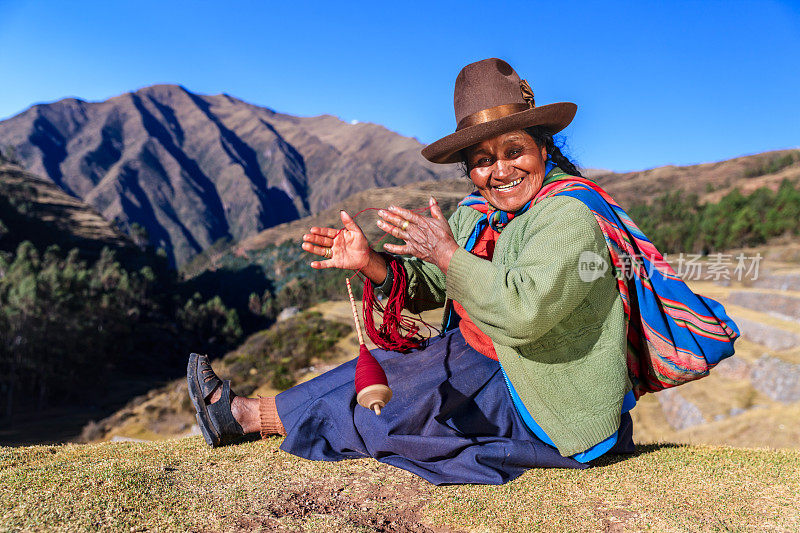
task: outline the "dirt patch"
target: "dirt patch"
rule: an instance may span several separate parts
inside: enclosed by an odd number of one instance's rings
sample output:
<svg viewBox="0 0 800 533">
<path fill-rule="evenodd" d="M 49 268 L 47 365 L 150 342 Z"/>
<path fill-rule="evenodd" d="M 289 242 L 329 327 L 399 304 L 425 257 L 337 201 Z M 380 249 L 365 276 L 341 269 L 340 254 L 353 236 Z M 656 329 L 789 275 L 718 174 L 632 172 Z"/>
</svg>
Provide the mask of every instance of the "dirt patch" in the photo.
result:
<svg viewBox="0 0 800 533">
<path fill-rule="evenodd" d="M 413 510 L 399 508 L 393 511 L 389 510 L 378 510 L 367 502 L 356 500 L 342 496 L 343 488 L 337 490 L 328 488 L 313 488 L 309 490 L 301 490 L 289 491 L 278 500 L 270 503 L 267 509 L 274 518 L 281 518 L 288 516 L 294 519 L 306 519 L 310 514 L 327 515 L 334 515 L 345 519 L 353 525 L 368 528 L 373 531 L 391 533 L 413 533 L 432 532 L 433 530 L 420 522 L 419 518 Z"/>
<path fill-rule="evenodd" d="M 380 493 L 367 496 L 358 491 L 354 494 L 346 494 L 346 484 L 342 483 L 337 486 L 328 486 L 324 484 L 300 485 L 289 487 L 280 495 L 265 502 L 262 509 L 255 513 L 245 513 L 237 520 L 236 527 L 246 531 L 260 528 L 268 528 L 272 530 L 292 530 L 292 524 L 304 523 L 313 518 L 332 524 L 345 523 L 350 527 L 383 533 L 426 533 L 438 531 L 454 531 L 450 529 L 434 529 L 423 523 L 417 511 L 422 507 L 421 502 L 409 502 L 398 493 L 388 490 L 380 490 Z"/>
<path fill-rule="evenodd" d="M 595 517 L 598 518 L 603 531 L 607 533 L 618 533 L 626 531 L 630 529 L 628 526 L 635 522 L 640 517 L 639 513 L 634 512 L 624 508 L 611 505 L 607 502 L 601 500 L 597 500 L 593 503 Z M 626 505 L 630 502 L 622 502 L 622 505 Z"/>
</svg>

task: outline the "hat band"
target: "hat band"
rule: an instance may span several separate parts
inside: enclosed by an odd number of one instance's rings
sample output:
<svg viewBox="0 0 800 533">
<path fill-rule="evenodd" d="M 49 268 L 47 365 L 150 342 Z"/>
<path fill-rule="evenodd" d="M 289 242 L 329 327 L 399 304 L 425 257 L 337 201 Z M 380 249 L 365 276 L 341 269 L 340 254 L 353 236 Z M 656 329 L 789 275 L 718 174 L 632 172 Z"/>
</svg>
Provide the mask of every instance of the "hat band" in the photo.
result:
<svg viewBox="0 0 800 533">
<path fill-rule="evenodd" d="M 516 103 L 512 104 L 507 104 L 496 106 L 476 112 L 465 117 L 458 123 L 456 131 L 479 124 L 493 121 L 507 116 L 513 114 L 521 112 L 531 108 L 527 103 Z"/>
</svg>

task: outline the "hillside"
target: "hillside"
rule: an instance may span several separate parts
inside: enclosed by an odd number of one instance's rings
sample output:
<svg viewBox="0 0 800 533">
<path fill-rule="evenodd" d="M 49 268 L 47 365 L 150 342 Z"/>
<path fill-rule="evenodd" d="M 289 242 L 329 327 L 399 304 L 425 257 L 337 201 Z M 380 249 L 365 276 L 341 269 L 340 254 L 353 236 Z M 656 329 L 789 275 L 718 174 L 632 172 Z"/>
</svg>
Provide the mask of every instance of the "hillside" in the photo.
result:
<svg viewBox="0 0 800 533">
<path fill-rule="evenodd" d="M 106 220 L 115 221 L 129 231 L 135 222 L 144 227 L 153 246 L 164 248 L 178 266 L 220 239 L 240 240 L 266 228 L 322 210 L 360 190 L 458 176 L 454 166 L 435 166 L 420 156 L 421 143 L 371 123 L 348 124 L 332 116 L 297 117 L 256 106 L 226 95 L 197 95 L 177 85 L 155 85 L 97 103 L 71 99 L 36 106 L 0 123 L 0 144 L 12 148 L 27 170 L 48 178 L 66 192 L 92 205 Z"/>
<path fill-rule="evenodd" d="M 353 358 L 358 353 L 359 345 L 353 326 L 352 312 L 348 300 L 319 303 L 307 311 L 277 323 L 267 330 L 254 333 L 239 346 L 214 362 L 214 370 L 224 379 L 231 379 L 235 393 L 251 396 L 265 396 L 274 395 L 294 384 L 304 382 Z M 179 378 L 132 399 L 121 409 L 109 416 L 89 423 L 83 429 L 78 441 L 91 442 L 114 440 L 160 440 L 198 433 L 194 410 L 189 401 L 185 378 Z M 441 310 L 434 310 L 422 314 L 423 319 L 434 325 L 441 322 Z M 367 346 L 372 350 L 376 346 L 367 338 Z"/>
<path fill-rule="evenodd" d="M 208 270 L 214 270 L 253 259 L 266 248 L 278 245 L 295 245 L 298 251 L 303 236 L 311 226 L 334 227 L 341 227 L 340 210 L 344 210 L 353 215 L 370 208 L 383 207 L 393 204 L 410 209 L 426 208 L 430 196 L 435 196 L 446 216 L 453 212 L 457 205 L 472 189 L 470 181 L 463 177 L 457 179 L 416 183 L 402 186 L 371 189 L 359 192 L 317 214 L 275 226 L 233 244 L 210 248 L 181 269 L 184 275 L 191 277 Z M 370 242 L 375 246 L 385 233 L 374 224 L 378 218 L 375 210 L 362 212 L 357 218 L 357 222 L 364 231 Z M 304 263 L 308 255 L 303 254 Z"/>
<path fill-rule="evenodd" d="M 375 225 L 377 207 L 394 203 L 410 209 L 425 209 L 429 195 L 437 197 L 446 214 L 454 210 L 459 200 L 470 191 L 470 180 L 462 178 L 363 191 L 316 215 L 276 226 L 232 245 L 221 243 L 208 249 L 182 268 L 183 275 L 195 280 L 199 287 L 216 287 L 217 292 L 225 294 L 226 304 L 241 307 L 253 291 L 262 294 L 267 277 L 275 288 L 281 288 L 290 278 L 306 279 L 306 288 L 315 293 L 311 301 L 339 297 L 331 271 L 315 272 L 307 265 L 309 256 L 300 251 L 301 237 L 312 226 L 341 227 L 339 210 L 343 209 L 352 214 L 361 213 L 357 221 L 365 231 L 373 246 L 380 247 L 379 239 L 386 237 Z M 756 178 L 763 185 L 744 196 L 737 188 L 716 199 L 713 192 L 703 196 L 677 189 L 656 196 L 640 195 L 623 203 L 631 216 L 662 252 L 672 256 L 681 252 L 716 253 L 746 246 L 756 246 L 800 236 L 800 182 L 792 182 L 786 173 L 800 167 L 800 152 L 789 152 L 751 156 L 744 161 L 766 175 Z"/>
<path fill-rule="evenodd" d="M 215 344 L 222 350 L 237 345 L 243 333 L 236 312 L 225 308 L 219 300 L 197 298 L 180 285 L 164 258 L 143 247 L 138 246 L 90 207 L 47 181 L 0 157 L 0 444 L 64 441 L 75 437 L 89 420 L 109 415 L 124 406 L 130 398 L 159 386 L 166 377 L 179 376 L 185 366 L 186 345 L 202 349 Z"/>
<path fill-rule="evenodd" d="M 721 362 L 707 377 L 671 390 L 644 397 L 632 412 L 637 442 L 677 442 L 697 444 L 722 444 L 736 446 L 782 448 L 800 448 L 800 245 L 794 242 L 785 245 L 774 244 L 768 247 L 730 251 L 731 258 L 743 253 L 748 267 L 755 265 L 752 259 L 761 255 L 756 268 L 740 281 L 733 274 L 730 279 L 713 279 L 717 276 L 708 269 L 714 258 L 702 261 L 701 279 L 689 283 L 693 291 L 721 302 L 739 327 L 742 335 L 736 342 L 736 354 Z M 731 275 L 736 262 L 732 260 L 728 267 Z"/>
<path fill-rule="evenodd" d="M 78 247 L 87 255 L 98 255 L 103 246 L 123 252 L 135 253 L 133 242 L 97 213 L 93 208 L 66 193 L 51 182 L 26 170 L 0 156 L 0 250 L 13 251 L 23 240 L 29 240 L 43 249 L 48 245 L 57 244 L 64 249 Z"/>
<path fill-rule="evenodd" d="M 436 487 L 405 471 L 368 459 L 330 463 L 306 461 L 278 450 L 281 439 L 275 438 L 216 449 L 208 448 L 200 437 L 154 443 L 112 443 L 0 449 L 0 528 L 12 530 L 93 530 L 270 531 L 413 532 L 486 531 L 797 531 L 800 526 L 800 451 L 747 450 L 727 447 L 660 445 L 643 446 L 635 456 L 606 459 L 590 470 L 536 469 L 503 486 L 463 485 Z"/>
<path fill-rule="evenodd" d="M 612 195 L 623 208 L 640 201 L 651 201 L 665 193 L 677 190 L 698 195 L 701 202 L 715 202 L 734 189 L 738 189 L 743 195 L 763 186 L 776 191 L 782 180 L 786 179 L 795 184 L 800 182 L 800 150 L 779 150 L 735 158 L 718 162 L 684 166 L 669 165 L 641 171 L 622 173 L 595 171 L 591 177 Z"/>
<path fill-rule="evenodd" d="M 315 215 L 277 226 L 266 230 L 239 242 L 234 246 L 238 250 L 257 250 L 269 244 L 278 244 L 288 241 L 301 242 L 303 236 L 311 226 L 341 227 L 340 210 L 344 210 L 353 215 L 364 209 L 377 207 L 382 208 L 394 204 L 410 209 L 417 209 L 427 207 L 429 197 L 434 196 L 445 214 L 452 212 L 463 198 L 472 191 L 472 184 L 466 177 L 449 180 L 421 182 L 397 187 L 377 188 L 359 192 L 338 203 L 334 206 Z M 376 241 L 385 233 L 374 225 L 378 218 L 375 212 L 365 212 L 356 219 L 372 243 Z"/>
</svg>

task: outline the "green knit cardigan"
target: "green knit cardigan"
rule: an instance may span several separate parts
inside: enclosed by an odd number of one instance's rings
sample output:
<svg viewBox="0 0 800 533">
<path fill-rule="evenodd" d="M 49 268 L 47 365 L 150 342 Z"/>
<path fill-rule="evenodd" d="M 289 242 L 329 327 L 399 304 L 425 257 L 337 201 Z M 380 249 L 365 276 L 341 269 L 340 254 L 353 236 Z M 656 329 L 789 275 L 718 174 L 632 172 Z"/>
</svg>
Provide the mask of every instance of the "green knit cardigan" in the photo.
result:
<svg viewBox="0 0 800 533">
<path fill-rule="evenodd" d="M 482 213 L 467 206 L 458 207 L 449 221 L 459 247 L 451 258 L 446 277 L 436 266 L 414 258 L 401 258 L 408 277 L 408 309 L 415 313 L 441 306 L 449 297 L 461 304 L 477 327 L 492 339 L 501 364 L 530 414 L 552 440 L 563 457 L 582 452 L 612 435 L 619 427 L 623 397 L 632 387 L 627 373 L 624 311 L 604 236 L 592 213 L 584 203 L 572 197 L 555 196 L 543 200 L 512 220 L 497 239 L 492 261 L 476 257 L 463 248 Z M 597 254 L 610 266 L 601 277 L 587 282 L 579 274 L 579 258 L 586 250 Z M 545 183 L 569 177 L 557 168 L 548 174 Z"/>
</svg>

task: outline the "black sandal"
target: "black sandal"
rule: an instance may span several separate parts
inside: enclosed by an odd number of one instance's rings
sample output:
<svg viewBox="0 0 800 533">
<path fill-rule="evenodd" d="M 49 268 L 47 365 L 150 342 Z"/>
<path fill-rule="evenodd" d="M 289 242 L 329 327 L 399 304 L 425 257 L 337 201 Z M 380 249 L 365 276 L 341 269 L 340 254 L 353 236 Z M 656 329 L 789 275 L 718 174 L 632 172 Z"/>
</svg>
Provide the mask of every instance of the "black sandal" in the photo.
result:
<svg viewBox="0 0 800 533">
<path fill-rule="evenodd" d="M 187 369 L 187 380 L 189 395 L 196 412 L 196 418 L 200 429 L 208 445 L 216 447 L 237 442 L 244 436 L 243 428 L 235 419 L 231 410 L 231 393 L 229 380 L 222 381 L 214 372 L 206 355 L 191 353 Z M 219 400 L 211 404 L 206 404 L 207 400 L 221 384 L 222 389 Z"/>
</svg>

